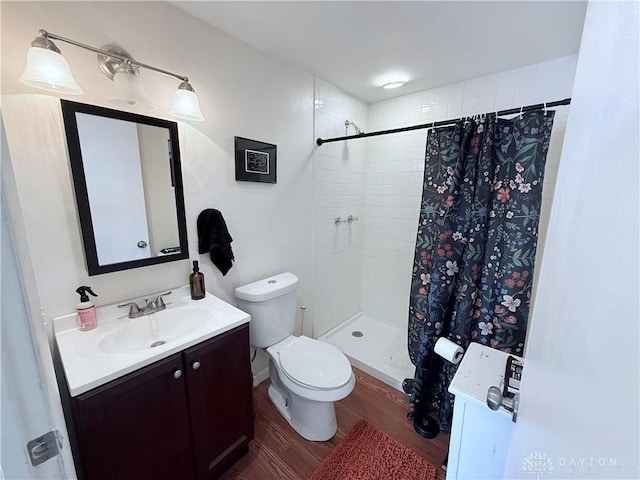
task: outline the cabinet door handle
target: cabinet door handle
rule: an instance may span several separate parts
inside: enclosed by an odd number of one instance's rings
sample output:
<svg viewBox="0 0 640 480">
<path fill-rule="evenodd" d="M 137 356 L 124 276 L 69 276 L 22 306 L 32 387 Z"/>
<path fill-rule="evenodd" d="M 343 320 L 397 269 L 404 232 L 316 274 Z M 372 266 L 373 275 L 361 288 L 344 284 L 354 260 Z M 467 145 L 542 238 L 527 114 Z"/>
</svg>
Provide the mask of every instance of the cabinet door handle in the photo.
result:
<svg viewBox="0 0 640 480">
<path fill-rule="evenodd" d="M 193 370 L 197 370 L 199 369 L 201 365 L 199 361 L 194 361 L 192 364 L 192 368 Z"/>
<path fill-rule="evenodd" d="M 183 374 L 182 370 L 178 369 L 177 369 L 173 371 L 173 376 L 175 379 L 179 379 Z"/>
</svg>

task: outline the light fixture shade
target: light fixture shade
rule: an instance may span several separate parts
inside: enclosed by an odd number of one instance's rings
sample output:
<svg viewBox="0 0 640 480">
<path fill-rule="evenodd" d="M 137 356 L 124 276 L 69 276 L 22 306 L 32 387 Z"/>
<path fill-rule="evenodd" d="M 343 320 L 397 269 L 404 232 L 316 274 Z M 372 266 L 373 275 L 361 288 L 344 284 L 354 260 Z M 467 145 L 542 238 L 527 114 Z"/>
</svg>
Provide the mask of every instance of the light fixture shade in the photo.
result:
<svg viewBox="0 0 640 480">
<path fill-rule="evenodd" d="M 188 82 L 183 82 L 175 93 L 173 105 L 169 112 L 173 116 L 180 119 L 192 121 L 204 121 L 204 117 L 201 112 L 197 96 Z"/>
<path fill-rule="evenodd" d="M 30 47 L 27 54 L 27 62 L 25 70 L 20 77 L 19 81 L 24 84 L 32 87 L 48 91 L 72 95 L 80 95 L 84 93 L 73 77 L 68 63 L 62 55 L 54 51 L 39 47 Z"/>
<path fill-rule="evenodd" d="M 154 107 L 148 101 L 143 86 L 139 78 L 131 68 L 119 68 L 114 75 L 113 80 L 114 83 L 112 95 L 108 98 L 109 102 L 121 106 L 134 106 L 144 110 L 149 110 Z"/>
</svg>

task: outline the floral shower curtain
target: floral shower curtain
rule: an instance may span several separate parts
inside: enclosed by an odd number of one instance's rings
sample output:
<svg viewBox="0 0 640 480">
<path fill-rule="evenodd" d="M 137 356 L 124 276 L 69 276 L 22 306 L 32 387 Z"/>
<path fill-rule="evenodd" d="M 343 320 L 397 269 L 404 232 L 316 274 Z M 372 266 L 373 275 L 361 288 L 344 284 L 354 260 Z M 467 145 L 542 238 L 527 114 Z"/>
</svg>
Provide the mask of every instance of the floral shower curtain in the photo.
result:
<svg viewBox="0 0 640 480">
<path fill-rule="evenodd" d="M 447 390 L 457 366 L 445 361 L 433 352 L 436 339 L 444 337 L 466 348 L 471 341 L 522 356 L 528 317 L 537 240 L 544 168 L 555 112 L 532 111 L 507 120 L 491 114 L 476 120 L 460 120 L 454 126 L 430 130 L 427 139 L 423 194 L 414 261 L 410 301 L 408 339 L 409 354 L 416 367 L 409 412 L 409 417 L 422 418 L 436 411 L 441 432 L 450 432 L 454 398 Z"/>
</svg>

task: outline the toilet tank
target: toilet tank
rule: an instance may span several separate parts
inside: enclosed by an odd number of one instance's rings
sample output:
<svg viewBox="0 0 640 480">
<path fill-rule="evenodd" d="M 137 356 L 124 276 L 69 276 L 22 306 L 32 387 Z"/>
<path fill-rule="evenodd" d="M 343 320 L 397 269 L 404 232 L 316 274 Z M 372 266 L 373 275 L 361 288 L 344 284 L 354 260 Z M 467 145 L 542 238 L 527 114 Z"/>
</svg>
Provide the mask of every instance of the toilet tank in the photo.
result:
<svg viewBox="0 0 640 480">
<path fill-rule="evenodd" d="M 256 347 L 264 348 L 277 343 L 292 334 L 295 328 L 296 292 L 298 281 L 297 276 L 291 273 L 284 273 L 242 286 L 235 289 L 235 295 L 238 300 L 238 308 L 251 315 L 251 320 L 249 324 L 250 330 L 250 344 Z"/>
</svg>

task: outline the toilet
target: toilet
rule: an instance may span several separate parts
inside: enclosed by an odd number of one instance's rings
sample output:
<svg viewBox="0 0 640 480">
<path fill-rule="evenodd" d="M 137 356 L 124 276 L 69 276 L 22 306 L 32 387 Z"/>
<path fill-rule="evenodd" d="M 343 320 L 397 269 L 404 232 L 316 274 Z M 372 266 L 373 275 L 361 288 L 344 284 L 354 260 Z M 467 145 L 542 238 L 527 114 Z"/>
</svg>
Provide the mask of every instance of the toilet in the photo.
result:
<svg viewBox="0 0 640 480">
<path fill-rule="evenodd" d="M 278 410 L 301 436 L 310 441 L 325 441 L 333 437 L 337 430 L 334 402 L 345 398 L 355 387 L 355 379 L 351 366 L 345 355 L 335 347 L 327 343 L 304 336 L 293 336 L 295 324 L 297 276 L 291 273 L 282 273 L 235 289 L 239 308 L 250 314 L 250 342 L 253 347 L 265 348 L 269 358 L 269 373 L 271 384 L 268 390 L 269 397 Z"/>
</svg>

